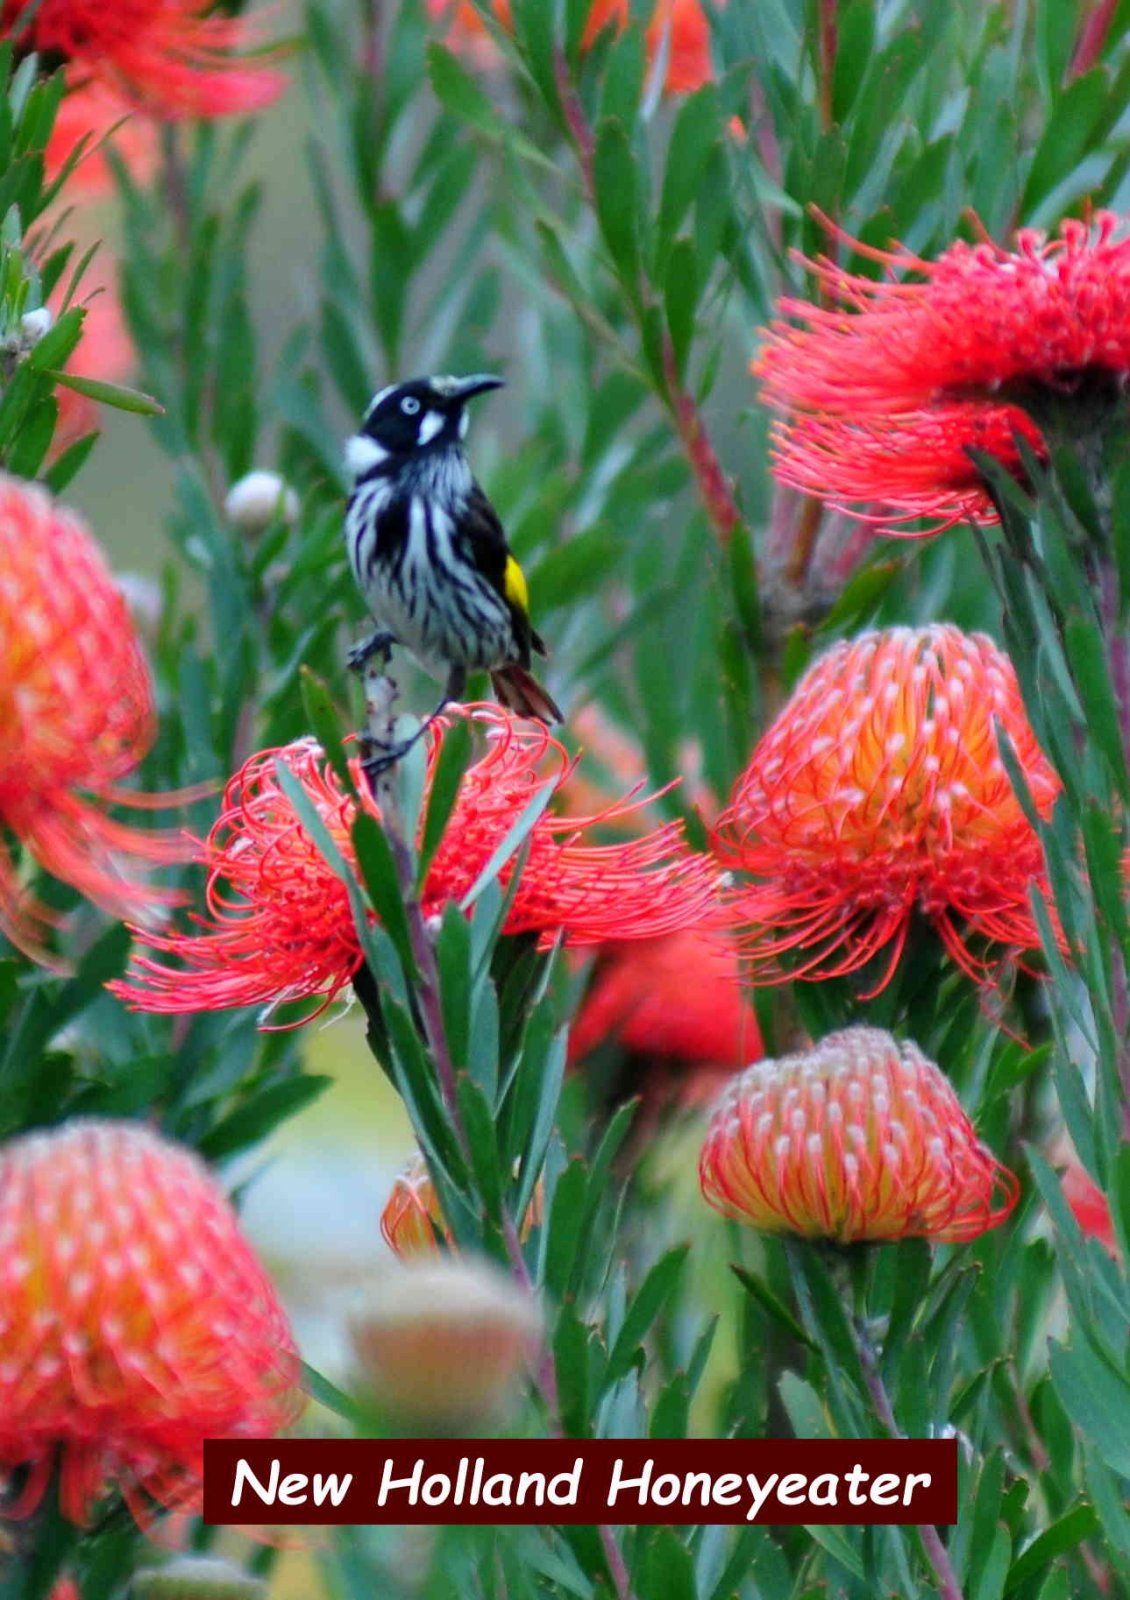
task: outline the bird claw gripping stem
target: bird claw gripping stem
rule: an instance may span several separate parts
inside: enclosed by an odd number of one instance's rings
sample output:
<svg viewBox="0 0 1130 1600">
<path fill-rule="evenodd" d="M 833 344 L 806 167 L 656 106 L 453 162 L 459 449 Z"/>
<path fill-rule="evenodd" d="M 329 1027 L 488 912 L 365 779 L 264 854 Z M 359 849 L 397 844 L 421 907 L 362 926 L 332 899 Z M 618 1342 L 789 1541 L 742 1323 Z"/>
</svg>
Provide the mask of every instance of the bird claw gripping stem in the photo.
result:
<svg viewBox="0 0 1130 1600">
<path fill-rule="evenodd" d="M 394 640 L 391 634 L 378 629 L 350 649 L 347 658 L 347 663 L 350 669 L 358 673 L 364 673 L 371 662 L 379 657 L 382 667 L 387 667 L 390 661 Z"/>
</svg>

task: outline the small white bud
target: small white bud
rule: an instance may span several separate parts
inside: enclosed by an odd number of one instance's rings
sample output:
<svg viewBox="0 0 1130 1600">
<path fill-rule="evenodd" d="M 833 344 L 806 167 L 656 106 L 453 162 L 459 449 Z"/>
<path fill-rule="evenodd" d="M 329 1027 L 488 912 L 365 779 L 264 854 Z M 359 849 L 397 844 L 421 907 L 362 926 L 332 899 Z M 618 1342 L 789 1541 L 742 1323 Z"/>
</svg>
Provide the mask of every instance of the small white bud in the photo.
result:
<svg viewBox="0 0 1130 1600">
<path fill-rule="evenodd" d="M 54 315 L 48 307 L 41 307 L 28 312 L 21 317 L 20 328 L 21 336 L 24 343 L 29 348 L 37 344 L 52 327 L 55 320 Z"/>
<path fill-rule="evenodd" d="M 254 470 L 241 478 L 229 488 L 225 501 L 225 512 L 229 520 L 240 530 L 249 534 L 260 534 L 279 516 L 289 524 L 297 519 L 299 508 L 298 496 L 279 474 L 266 470 Z"/>
</svg>

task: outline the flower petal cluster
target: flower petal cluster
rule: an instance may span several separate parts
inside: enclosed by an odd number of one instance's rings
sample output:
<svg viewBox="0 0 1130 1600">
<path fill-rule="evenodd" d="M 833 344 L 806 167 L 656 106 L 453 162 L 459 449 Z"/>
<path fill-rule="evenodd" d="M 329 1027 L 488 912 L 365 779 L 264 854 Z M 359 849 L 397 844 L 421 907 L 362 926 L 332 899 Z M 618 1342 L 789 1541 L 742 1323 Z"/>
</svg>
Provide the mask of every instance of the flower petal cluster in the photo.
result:
<svg viewBox="0 0 1130 1600">
<path fill-rule="evenodd" d="M 1001 757 L 996 725 L 1008 736 L 1038 813 L 1048 818 L 1061 785 L 1028 723 L 1012 664 L 991 639 L 945 624 L 871 631 L 836 645 L 815 662 L 757 746 L 716 827 L 719 858 L 758 880 L 735 893 L 734 910 L 754 974 L 762 982 L 785 976 L 822 979 L 855 972 L 886 953 L 881 989 L 894 972 L 916 914 L 931 922 L 950 957 L 973 978 L 992 971 L 987 954 L 976 954 L 970 942 L 1001 946 L 996 961 L 1041 944 L 1029 896 L 1038 887 L 1050 901 L 1041 842 L 1021 807 Z M 786 972 L 780 958 L 795 954 Z"/>
<path fill-rule="evenodd" d="M 350 982 L 363 958 L 345 886 L 327 863 L 280 784 L 276 767 L 283 762 L 297 781 L 346 861 L 352 865 L 350 833 L 356 809 L 314 741 L 305 740 L 254 756 L 228 785 L 220 817 L 197 853 L 209 871 L 206 908 L 195 933 L 144 936 L 150 950 L 179 958 L 179 967 L 140 954 L 116 992 L 141 1009 L 173 1012 L 318 999 L 322 1008 Z M 504 933 L 535 933 L 544 949 L 560 938 L 573 947 L 617 939 L 653 937 L 702 920 L 717 909 L 719 875 L 711 859 L 687 850 L 679 823 L 661 826 L 626 842 L 590 844 L 589 832 L 647 802 L 632 795 L 592 816 L 562 818 L 543 812 L 528 836 L 525 863 L 508 911 Z M 429 731 L 428 791 L 446 730 L 462 717 L 485 734 L 486 752 L 465 772 L 451 816 L 423 885 L 423 910 L 430 917 L 462 899 L 544 784 L 565 785 L 574 763 L 543 725 L 521 721 L 495 705 L 451 708 Z M 357 761 L 352 773 L 367 810 L 380 818 Z M 499 880 L 507 886 L 513 869 L 508 863 Z"/>
<path fill-rule="evenodd" d="M 156 729 L 149 670 L 125 602 L 84 522 L 37 487 L 0 474 L 0 819 L 41 866 L 117 916 L 145 917 L 170 902 L 170 895 L 145 883 L 138 865 L 184 860 L 186 842 L 163 832 L 127 827 L 106 813 L 107 802 L 153 803 L 155 798 L 123 793 L 116 787 L 146 754 Z M 0 852 L 0 931 L 21 947 L 35 952 L 47 916 L 23 895 L 10 856 Z"/>
<path fill-rule="evenodd" d="M 300 1408 L 299 1369 L 290 1330 L 271 1283 L 245 1241 L 229 1204 L 197 1156 L 137 1123 L 79 1120 L 54 1130 L 26 1135 L 0 1147 L 0 1467 L 28 1474 L 16 1513 L 32 1512 L 57 1464 L 62 1515 L 83 1524 L 97 1501 L 111 1488 L 123 1495 L 142 1522 L 152 1502 L 173 1509 L 194 1509 L 200 1500 L 203 1446 L 206 1437 L 269 1437 L 293 1421 Z"/>
<path fill-rule="evenodd" d="M 160 118 L 211 117 L 252 112 L 276 100 L 286 84 L 271 60 L 256 60 L 241 53 L 261 43 L 256 23 L 215 10 L 209 0 L 3 0 L 0 4 L 0 36 L 15 36 L 24 47 L 68 64 L 75 84 L 91 79 L 101 82 L 133 104 Z"/>
<path fill-rule="evenodd" d="M 704 1197 L 716 1209 L 763 1231 L 829 1239 L 841 1244 L 916 1236 L 948 1242 L 967 1242 L 1005 1220 L 1018 1200 L 1019 1182 L 979 1140 L 950 1083 L 911 1041 L 899 1041 L 880 1028 L 854 1027 L 830 1035 L 807 1051 L 754 1064 L 724 1091 L 714 1111 L 700 1157 L 700 1178 Z"/>
<path fill-rule="evenodd" d="M 664 87 L 671 94 L 691 93 L 715 77 L 710 51 L 710 23 L 702 0 L 655 0 L 646 32 L 648 59 L 654 62 L 662 51 L 665 62 Z M 489 33 L 480 13 L 469 0 L 428 0 L 428 9 L 433 18 L 448 24 L 448 38 L 453 48 L 469 56 L 489 60 Z M 631 0 L 593 0 L 580 45 L 587 51 L 605 29 L 624 29 L 631 17 Z M 514 23 L 510 0 L 494 0 L 493 9 L 500 25 L 509 30 Z"/>
<path fill-rule="evenodd" d="M 935 260 L 924 260 L 903 247 L 877 252 L 845 239 L 855 249 L 880 263 L 886 274 L 880 281 L 846 269 L 827 257 L 804 263 L 816 279 L 817 302 L 784 297 L 754 364 L 767 402 L 784 416 L 775 434 L 776 470 L 791 485 L 876 520 L 926 518 L 932 532 L 967 517 L 986 522 L 996 515 L 969 451 L 986 450 L 1017 476 L 1023 475 L 1016 435 L 1042 455 L 1044 440 L 1020 403 L 1035 389 L 1071 396 L 1090 382 L 1122 386 L 1130 372 L 1130 243 L 1117 216 L 1100 212 L 1091 224 L 1067 220 L 1054 237 L 1030 229 L 1017 233 L 1012 251 L 989 241 L 955 243 Z"/>
</svg>

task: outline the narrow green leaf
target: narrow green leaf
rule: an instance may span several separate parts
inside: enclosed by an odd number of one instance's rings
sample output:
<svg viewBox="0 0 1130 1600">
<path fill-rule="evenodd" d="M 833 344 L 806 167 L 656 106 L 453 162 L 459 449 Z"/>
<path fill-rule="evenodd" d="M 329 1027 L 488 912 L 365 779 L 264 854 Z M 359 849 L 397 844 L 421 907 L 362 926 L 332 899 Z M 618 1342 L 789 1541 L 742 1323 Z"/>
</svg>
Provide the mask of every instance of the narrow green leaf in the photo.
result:
<svg viewBox="0 0 1130 1600">
<path fill-rule="evenodd" d="M 95 401 L 125 412 L 155 417 L 165 415 L 165 407 L 152 397 L 128 387 L 57 370 L 47 369 L 43 374 L 57 384 L 83 395 Z"/>
</svg>

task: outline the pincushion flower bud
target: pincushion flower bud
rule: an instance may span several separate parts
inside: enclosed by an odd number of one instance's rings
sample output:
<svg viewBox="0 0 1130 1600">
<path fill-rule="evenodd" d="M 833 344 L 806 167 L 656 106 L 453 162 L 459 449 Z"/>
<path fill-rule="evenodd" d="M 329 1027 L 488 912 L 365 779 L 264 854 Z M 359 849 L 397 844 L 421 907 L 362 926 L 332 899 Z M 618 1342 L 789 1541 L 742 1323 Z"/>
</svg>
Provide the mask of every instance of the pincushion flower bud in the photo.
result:
<svg viewBox="0 0 1130 1600">
<path fill-rule="evenodd" d="M 143 1568 L 134 1575 L 130 1591 L 131 1600 L 267 1600 L 268 1586 L 264 1580 L 222 1558 L 179 1554 L 160 1567 Z"/>
<path fill-rule="evenodd" d="M 0 473 L 0 820 L 42 867 L 117 916 L 145 919 L 177 898 L 145 884 L 140 864 L 182 862 L 191 852 L 183 837 L 125 826 L 107 813 L 109 803 L 154 805 L 157 799 L 117 788 L 145 755 L 156 731 L 150 675 L 124 599 L 85 523 L 36 487 Z M 23 894 L 12 861 L 0 846 L 0 932 L 29 953 L 41 956 L 40 933 L 50 919 Z"/>
<path fill-rule="evenodd" d="M 463 1431 L 490 1425 L 504 1415 L 541 1340 L 544 1323 L 536 1299 L 491 1263 L 466 1257 L 444 1256 L 410 1263 L 389 1274 L 350 1318 L 349 1333 L 365 1387 L 377 1403 L 411 1426 Z"/>
<path fill-rule="evenodd" d="M 402 1260 L 437 1253 L 440 1241 L 450 1245 L 450 1237 L 441 1212 L 435 1188 L 423 1157 L 417 1154 L 397 1176 L 381 1216 L 381 1233 L 391 1250 Z M 524 1238 L 531 1228 L 542 1223 L 543 1187 L 539 1181 L 525 1218 L 522 1233 Z"/>
<path fill-rule="evenodd" d="M 262 532 L 279 518 L 289 524 L 297 519 L 299 504 L 296 493 L 279 474 L 266 470 L 254 470 L 236 481 L 229 489 L 224 502 L 225 515 L 240 531 L 254 535 Z"/>
<path fill-rule="evenodd" d="M 57 1465 L 61 1514 L 82 1525 L 103 1493 L 115 1488 L 143 1523 L 152 1504 L 185 1511 L 199 1506 L 205 1438 L 271 1436 L 294 1420 L 301 1406 L 297 1357 L 287 1321 L 270 1281 L 245 1241 L 227 1199 L 196 1155 L 137 1123 L 79 1120 L 52 1131 L 27 1135 L 0 1147 L 0 1470 L 27 1469 L 26 1486 L 11 1516 L 33 1511 Z"/>
<path fill-rule="evenodd" d="M 966 1242 L 1004 1221 L 1019 1198 L 1019 1182 L 978 1139 L 950 1083 L 914 1044 L 872 1027 L 855 1027 L 831 1034 L 807 1051 L 754 1064 L 724 1091 L 714 1110 L 700 1158 L 700 1179 L 705 1199 L 716 1209 L 762 1231 L 833 1240 L 840 1244 L 919 1236 L 941 1242 Z"/>
<path fill-rule="evenodd" d="M 1012 662 L 989 638 L 944 624 L 868 632 L 836 645 L 815 662 L 757 746 L 717 825 L 715 843 L 721 861 L 757 879 L 736 891 L 733 906 L 751 970 L 759 982 L 789 976 L 816 980 L 850 974 L 882 958 L 873 993 L 890 981 L 917 914 L 932 926 L 950 957 L 973 979 L 993 978 L 1005 961 L 1041 945 L 1030 896 L 1036 888 L 1050 901 L 1042 846 L 1014 791 L 998 745 L 998 725 L 1008 737 L 1038 814 L 1049 819 L 1060 785 L 1028 722 Z"/>
</svg>

